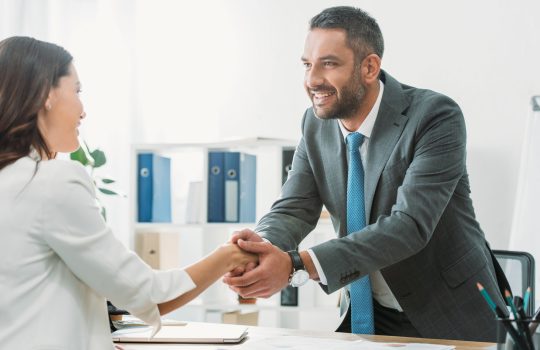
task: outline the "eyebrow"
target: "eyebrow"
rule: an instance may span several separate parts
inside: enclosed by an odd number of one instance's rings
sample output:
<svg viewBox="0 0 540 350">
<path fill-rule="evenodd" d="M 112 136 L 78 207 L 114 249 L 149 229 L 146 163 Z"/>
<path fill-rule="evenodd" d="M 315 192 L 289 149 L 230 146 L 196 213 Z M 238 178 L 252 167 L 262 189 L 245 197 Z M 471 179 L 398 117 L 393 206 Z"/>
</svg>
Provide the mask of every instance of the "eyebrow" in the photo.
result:
<svg viewBox="0 0 540 350">
<path fill-rule="evenodd" d="M 327 55 L 322 57 L 321 57 L 317 60 L 321 61 L 330 60 L 341 61 L 341 60 L 338 56 L 332 55 Z M 309 61 L 306 57 L 302 56 L 301 59 L 301 61 L 305 62 Z"/>
</svg>

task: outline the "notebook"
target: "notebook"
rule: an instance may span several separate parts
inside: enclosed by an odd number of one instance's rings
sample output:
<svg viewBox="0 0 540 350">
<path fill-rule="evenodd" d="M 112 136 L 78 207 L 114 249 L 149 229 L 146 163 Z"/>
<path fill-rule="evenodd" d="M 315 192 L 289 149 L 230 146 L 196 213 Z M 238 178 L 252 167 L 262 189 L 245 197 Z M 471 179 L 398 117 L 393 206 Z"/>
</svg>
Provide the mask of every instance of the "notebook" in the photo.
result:
<svg viewBox="0 0 540 350">
<path fill-rule="evenodd" d="M 134 343 L 192 343 L 221 344 L 225 343 L 232 344 L 241 342 L 247 335 L 248 327 L 238 325 L 218 324 L 190 322 L 182 325 L 168 326 L 163 326 L 159 332 L 152 338 L 150 338 L 152 331 L 151 327 L 124 329 L 112 333 L 113 342 Z"/>
</svg>

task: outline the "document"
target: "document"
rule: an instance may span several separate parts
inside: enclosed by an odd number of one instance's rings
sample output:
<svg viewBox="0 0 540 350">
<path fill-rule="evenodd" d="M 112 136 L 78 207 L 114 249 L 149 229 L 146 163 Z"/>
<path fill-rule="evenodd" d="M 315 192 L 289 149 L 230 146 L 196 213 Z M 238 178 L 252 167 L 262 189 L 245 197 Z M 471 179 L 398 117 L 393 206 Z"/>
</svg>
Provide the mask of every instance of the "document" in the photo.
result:
<svg viewBox="0 0 540 350">
<path fill-rule="evenodd" d="M 416 343 L 381 343 L 362 340 L 352 341 L 322 338 L 295 336 L 280 336 L 248 341 L 239 348 L 245 350 L 267 350 L 284 349 L 307 350 L 356 350 L 360 349 L 379 350 L 395 350 L 399 349 L 408 350 L 451 350 L 456 348 L 453 346 L 432 344 Z"/>
</svg>

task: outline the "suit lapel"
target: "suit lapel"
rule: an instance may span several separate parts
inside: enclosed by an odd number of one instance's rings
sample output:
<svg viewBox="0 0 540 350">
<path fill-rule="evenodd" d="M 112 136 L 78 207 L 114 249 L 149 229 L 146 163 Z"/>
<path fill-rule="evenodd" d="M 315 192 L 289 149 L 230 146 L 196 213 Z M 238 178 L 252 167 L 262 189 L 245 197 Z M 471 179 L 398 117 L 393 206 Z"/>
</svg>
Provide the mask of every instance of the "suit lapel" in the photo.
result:
<svg viewBox="0 0 540 350">
<path fill-rule="evenodd" d="M 347 173 L 347 169 L 346 148 L 341 131 L 340 131 L 337 120 L 327 120 L 323 122 L 330 124 L 329 127 L 323 128 L 321 144 L 324 164 L 331 165 L 327 167 L 333 171 L 327 173 L 327 182 L 330 186 L 332 201 L 338 213 L 346 213 L 346 199 Z M 338 235 L 341 236 L 346 235 L 346 215 L 345 220 L 341 222 Z"/>
<path fill-rule="evenodd" d="M 381 78 L 385 84 L 383 95 L 379 111 L 369 142 L 367 158 L 367 165 L 365 171 L 365 196 L 366 222 L 370 225 L 371 208 L 373 201 L 376 188 L 381 174 L 409 118 L 401 113 L 409 106 L 403 94 L 400 84 L 388 74 L 382 71 Z"/>
</svg>

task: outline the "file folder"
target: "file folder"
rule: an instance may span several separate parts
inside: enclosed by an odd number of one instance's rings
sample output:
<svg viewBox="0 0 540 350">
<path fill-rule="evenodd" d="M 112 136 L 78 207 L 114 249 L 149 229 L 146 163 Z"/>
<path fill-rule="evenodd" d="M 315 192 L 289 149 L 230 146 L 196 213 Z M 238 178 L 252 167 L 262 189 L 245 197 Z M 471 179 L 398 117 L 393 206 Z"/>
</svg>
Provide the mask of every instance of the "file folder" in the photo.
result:
<svg viewBox="0 0 540 350">
<path fill-rule="evenodd" d="M 208 193 L 207 210 L 208 208 L 207 218 L 208 222 L 225 222 L 225 199 L 224 176 L 224 164 L 225 152 L 210 151 L 208 155 Z"/>
<path fill-rule="evenodd" d="M 256 204 L 256 156 L 239 152 L 226 152 L 224 161 L 225 169 L 225 179 L 224 183 L 225 191 L 225 222 L 255 222 Z"/>
<path fill-rule="evenodd" d="M 142 153 L 138 155 L 138 222 L 171 222 L 171 216 L 170 159 L 151 153 Z"/>
</svg>

